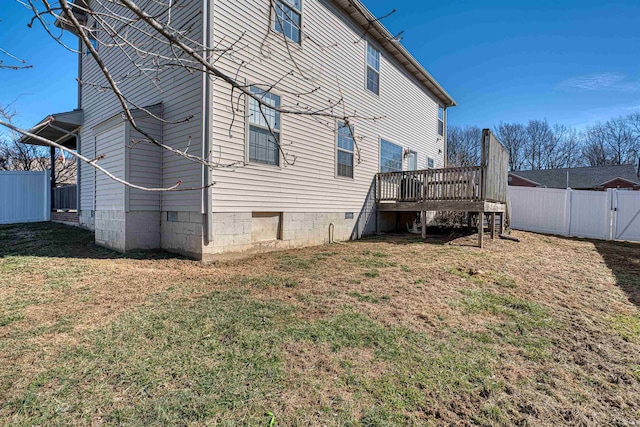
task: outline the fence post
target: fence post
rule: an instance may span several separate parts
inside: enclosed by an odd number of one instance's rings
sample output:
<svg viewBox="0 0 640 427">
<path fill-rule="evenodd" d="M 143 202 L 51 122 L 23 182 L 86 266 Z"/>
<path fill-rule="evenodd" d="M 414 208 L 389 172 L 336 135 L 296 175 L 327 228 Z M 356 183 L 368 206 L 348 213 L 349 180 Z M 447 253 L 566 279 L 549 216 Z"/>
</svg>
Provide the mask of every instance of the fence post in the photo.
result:
<svg viewBox="0 0 640 427">
<path fill-rule="evenodd" d="M 564 229 L 565 236 L 571 236 L 571 210 L 572 196 L 572 192 L 571 188 L 566 188 L 565 201 L 565 231 Z"/>
<path fill-rule="evenodd" d="M 608 232 L 608 240 L 615 240 L 617 237 L 617 214 L 618 190 L 614 189 L 607 189 L 608 196 L 607 201 L 609 209 L 608 212 L 608 221 L 609 227 L 607 228 Z"/>
<path fill-rule="evenodd" d="M 44 180 L 43 186 L 44 190 L 44 215 L 45 221 L 50 221 L 51 217 L 52 196 L 51 181 L 51 169 L 46 169 L 43 174 Z"/>
</svg>

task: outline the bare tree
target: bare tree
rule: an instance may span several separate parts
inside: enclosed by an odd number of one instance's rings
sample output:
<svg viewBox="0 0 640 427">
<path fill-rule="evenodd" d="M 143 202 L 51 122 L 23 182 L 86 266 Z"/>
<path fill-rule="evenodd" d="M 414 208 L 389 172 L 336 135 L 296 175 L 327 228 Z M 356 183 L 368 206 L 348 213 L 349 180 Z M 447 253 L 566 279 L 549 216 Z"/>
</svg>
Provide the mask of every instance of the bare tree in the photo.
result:
<svg viewBox="0 0 640 427">
<path fill-rule="evenodd" d="M 128 142 L 132 149 L 141 144 L 152 144 L 171 154 L 210 169 L 231 169 L 244 166 L 243 161 L 225 162 L 217 157 L 214 148 L 208 153 L 189 152 L 190 142 L 185 140 L 186 149 L 179 149 L 154 137 L 135 118 L 134 111 L 142 111 L 160 122 L 169 123 L 137 103 L 134 93 L 141 77 L 145 78 L 149 86 L 161 91 L 163 78 L 172 70 L 179 69 L 187 73 L 203 73 L 215 84 L 230 89 L 229 107 L 234 113 L 234 121 L 248 114 L 243 108 L 247 99 L 258 106 L 254 114 L 262 117 L 270 135 L 270 142 L 275 143 L 287 166 L 295 165 L 296 157 L 286 151 L 292 142 L 280 141 L 279 135 L 268 116 L 274 111 L 282 115 L 306 116 L 326 125 L 340 119 L 353 134 L 351 123 L 355 120 L 378 120 L 384 117 L 361 116 L 341 91 L 340 76 L 336 76 L 336 82 L 329 87 L 318 84 L 305 67 L 297 62 L 289 40 L 282 31 L 282 40 L 289 54 L 286 62 L 287 72 L 249 85 L 242 76 L 247 67 L 269 56 L 270 52 L 264 41 L 259 45 L 244 32 L 238 35 L 229 35 L 209 44 L 193 33 L 193 19 L 181 20 L 174 18 L 184 9 L 183 2 L 171 0 L 93 0 L 90 9 L 86 1 L 80 0 L 71 3 L 67 0 L 50 1 L 18 0 L 33 12 L 32 24 L 37 22 L 66 49 L 77 52 L 75 48 L 64 44 L 57 28 L 52 25 L 53 20 L 79 37 L 83 52 L 91 57 L 99 70 L 99 77 L 81 81 L 81 85 L 104 93 L 117 102 L 124 118 L 142 138 Z M 5 114 L 0 123 L 18 135 L 25 135 L 40 143 L 48 144 L 94 167 L 116 181 L 131 187 L 151 191 L 180 191 L 201 189 L 206 187 L 183 188 L 180 181 L 168 187 L 152 188 L 136 185 L 116 176 L 101 166 L 102 154 L 94 158 L 79 154 L 17 126 Z M 296 102 L 289 105 L 275 106 L 265 94 L 271 91 L 286 93 Z M 269 13 L 282 27 L 287 16 L 280 3 L 271 0 Z M 111 70 L 114 56 L 127 63 L 128 73 L 115 75 Z M 286 21 L 310 43 L 319 46 L 321 45 L 293 21 Z M 356 167 L 359 162 L 359 135 L 352 135 L 355 145 L 354 153 Z M 248 58 L 243 54 L 250 49 L 260 53 L 254 58 Z M 184 117 L 170 123 L 177 124 L 189 122 L 194 117 Z M 272 32 L 268 27 L 264 33 L 264 39 Z M 353 43 L 364 43 L 364 35 Z M 292 91 L 291 80 L 297 82 Z M 235 71 L 229 73 L 230 64 Z"/>
<path fill-rule="evenodd" d="M 530 169 L 535 170 L 544 168 L 548 162 L 547 158 L 548 154 L 547 153 L 553 150 L 553 132 L 546 119 L 542 120 L 530 120 L 526 126 L 527 136 L 528 138 L 525 150 L 525 155 Z"/>
<path fill-rule="evenodd" d="M 610 164 L 609 155 L 607 151 L 607 147 L 605 146 L 606 130 L 605 125 L 599 123 L 587 128 L 585 135 L 585 140 L 583 148 L 583 156 L 586 163 L 590 166 L 601 166 Z"/>
<path fill-rule="evenodd" d="M 459 127 L 453 126 L 448 128 L 447 134 L 448 164 L 452 166 L 475 166 L 480 164 L 480 152 L 482 140 L 482 131 L 479 127 L 473 126 Z"/>
<path fill-rule="evenodd" d="M 500 140 L 507 150 L 509 154 L 509 169 L 513 171 L 521 170 L 525 163 L 525 152 L 528 139 L 527 132 L 525 126 L 519 123 L 501 123 L 493 130 L 496 137 Z"/>
</svg>

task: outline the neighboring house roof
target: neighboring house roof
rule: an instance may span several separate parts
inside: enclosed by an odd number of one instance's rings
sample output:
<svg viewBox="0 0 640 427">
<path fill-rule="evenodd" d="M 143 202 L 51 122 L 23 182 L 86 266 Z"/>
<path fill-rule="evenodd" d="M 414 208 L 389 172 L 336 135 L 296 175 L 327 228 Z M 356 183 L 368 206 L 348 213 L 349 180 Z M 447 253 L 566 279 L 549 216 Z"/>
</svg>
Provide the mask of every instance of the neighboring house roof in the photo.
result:
<svg viewBox="0 0 640 427">
<path fill-rule="evenodd" d="M 589 167 L 554 169 L 526 171 L 512 171 L 510 174 L 534 183 L 542 187 L 553 188 L 567 188 L 567 182 L 569 188 L 579 189 L 586 188 L 595 188 L 600 187 L 609 182 L 616 179 L 627 181 L 636 185 L 640 185 L 640 181 L 637 170 L 635 165 L 629 164 L 627 165 L 617 165 Z"/>
<path fill-rule="evenodd" d="M 395 38 L 380 21 L 379 19 L 372 14 L 360 0 L 334 0 L 348 15 L 364 28 L 367 29 L 368 33 L 381 45 L 401 64 L 411 73 L 439 99 L 445 107 L 452 107 L 458 104 L 435 79 Z"/>
</svg>

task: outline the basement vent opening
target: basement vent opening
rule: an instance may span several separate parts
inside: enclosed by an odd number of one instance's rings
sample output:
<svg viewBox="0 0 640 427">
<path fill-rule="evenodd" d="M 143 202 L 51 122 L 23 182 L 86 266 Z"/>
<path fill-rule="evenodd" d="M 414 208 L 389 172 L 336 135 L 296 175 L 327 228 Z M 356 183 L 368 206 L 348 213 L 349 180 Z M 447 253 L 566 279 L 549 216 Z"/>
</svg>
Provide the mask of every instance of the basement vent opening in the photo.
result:
<svg viewBox="0 0 640 427">
<path fill-rule="evenodd" d="M 353 219 L 354 217 L 354 213 L 350 212 L 349 213 L 345 213 L 345 219 Z"/>
<path fill-rule="evenodd" d="M 178 212 L 174 211 L 167 211 L 167 222 L 178 222 Z"/>
</svg>

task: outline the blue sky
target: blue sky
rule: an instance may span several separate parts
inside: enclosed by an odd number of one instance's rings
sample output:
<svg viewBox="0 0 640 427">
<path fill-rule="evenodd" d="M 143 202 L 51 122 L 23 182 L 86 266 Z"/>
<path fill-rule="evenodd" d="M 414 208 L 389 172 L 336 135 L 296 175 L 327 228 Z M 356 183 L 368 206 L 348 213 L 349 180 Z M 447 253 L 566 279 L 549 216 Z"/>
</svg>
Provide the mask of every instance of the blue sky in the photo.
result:
<svg viewBox="0 0 640 427">
<path fill-rule="evenodd" d="M 395 34 L 404 30 L 403 43 L 452 95 L 460 105 L 449 111 L 449 124 L 491 127 L 502 121 L 508 122 L 547 118 L 551 122 L 583 127 L 594 122 L 640 109 L 640 0 L 519 0 L 449 0 L 445 2 L 429 2 L 413 0 L 363 0 L 375 15 L 381 16 L 396 8 L 397 12 L 382 22 Z M 73 109 L 76 105 L 76 56 L 60 47 L 36 25 L 28 29 L 29 13 L 12 0 L 0 0 L 0 46 L 34 64 L 34 69 L 20 71 L 0 70 L 0 104 L 5 105 L 17 99 L 13 105 L 19 113 L 18 124 L 29 127 L 50 113 Z M 74 37 L 68 37 L 67 42 L 75 44 Z"/>
</svg>

